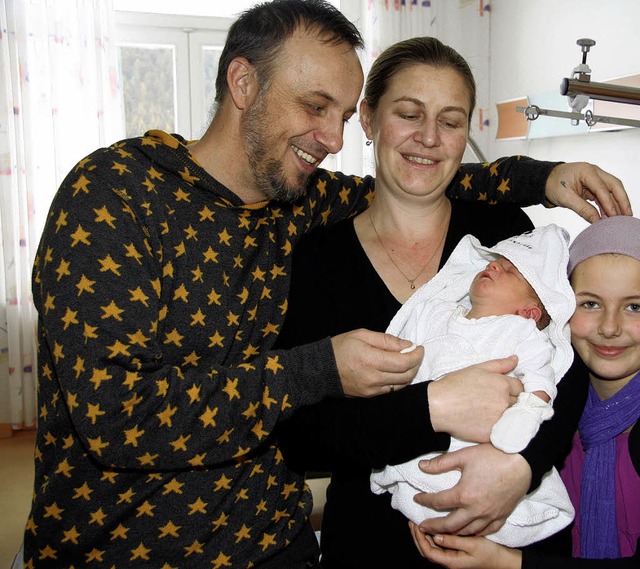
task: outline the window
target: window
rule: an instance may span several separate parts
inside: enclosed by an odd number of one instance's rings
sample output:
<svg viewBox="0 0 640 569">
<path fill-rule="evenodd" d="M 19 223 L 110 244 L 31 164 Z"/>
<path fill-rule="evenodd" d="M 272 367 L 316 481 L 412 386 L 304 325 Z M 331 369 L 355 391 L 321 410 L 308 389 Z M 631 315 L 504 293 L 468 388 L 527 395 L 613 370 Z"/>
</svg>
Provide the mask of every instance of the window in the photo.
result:
<svg viewBox="0 0 640 569">
<path fill-rule="evenodd" d="M 118 50 L 121 67 L 121 74 L 126 122 L 126 136 L 131 137 L 142 134 L 150 124 L 170 132 L 177 131 L 177 98 L 175 68 L 175 47 L 171 45 L 132 44 L 119 46 Z"/>
<path fill-rule="evenodd" d="M 231 19 L 227 18 L 199 17 L 117 12 L 117 39 L 124 104 L 127 137 L 140 135 L 150 128 L 159 128 L 166 131 L 179 133 L 189 139 L 197 138 L 202 135 L 208 123 L 209 112 L 213 101 L 217 64 Z"/>
</svg>

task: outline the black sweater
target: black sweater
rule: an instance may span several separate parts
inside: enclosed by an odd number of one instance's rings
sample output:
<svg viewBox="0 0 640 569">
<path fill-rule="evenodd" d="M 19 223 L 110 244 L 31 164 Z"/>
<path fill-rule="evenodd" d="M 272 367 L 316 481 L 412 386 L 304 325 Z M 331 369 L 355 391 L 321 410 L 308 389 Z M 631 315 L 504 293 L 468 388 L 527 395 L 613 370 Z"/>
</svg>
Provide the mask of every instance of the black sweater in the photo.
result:
<svg viewBox="0 0 640 569">
<path fill-rule="evenodd" d="M 421 383 L 392 394 L 365 400 L 353 399 L 328 400 L 299 410 L 279 431 L 285 459 L 296 470 L 332 471 L 332 481 L 328 491 L 322 527 L 323 568 L 332 569 L 346 567 L 380 567 L 425 568 L 430 564 L 419 555 L 408 530 L 406 518 L 390 506 L 390 494 L 374 495 L 368 486 L 371 468 L 405 461 L 430 451 L 447 450 L 450 437 L 432 431 L 427 403 L 427 383 Z M 361 327 L 383 331 L 400 306 L 373 268 L 358 241 L 351 220 L 309 235 L 294 254 L 293 276 L 288 315 L 278 342 L 283 347 L 309 342 Z M 470 205 L 453 202 L 452 214 L 441 263 L 445 262 L 463 234 L 472 233 L 487 247 L 507 237 L 532 229 L 532 223 L 521 210 L 513 206 Z M 535 486 L 557 458 L 575 430 L 586 392 L 583 384 L 566 379 L 560 383 L 554 418 L 544 424 L 536 438 L 523 454 L 532 467 Z"/>
</svg>

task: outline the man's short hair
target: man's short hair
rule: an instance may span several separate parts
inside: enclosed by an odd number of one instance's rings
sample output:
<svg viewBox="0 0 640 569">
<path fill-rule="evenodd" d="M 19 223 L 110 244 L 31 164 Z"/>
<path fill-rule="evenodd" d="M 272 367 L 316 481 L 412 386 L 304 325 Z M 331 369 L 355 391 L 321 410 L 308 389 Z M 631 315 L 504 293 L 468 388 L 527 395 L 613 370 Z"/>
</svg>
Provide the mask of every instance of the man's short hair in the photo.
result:
<svg viewBox="0 0 640 569">
<path fill-rule="evenodd" d="M 325 0 L 274 0 L 258 4 L 243 12 L 231 26 L 219 61 L 216 82 L 215 102 L 218 107 L 228 93 L 227 78 L 227 71 L 230 64 L 236 57 L 245 57 L 256 69 L 261 91 L 267 88 L 280 50 L 285 43 L 299 27 L 303 27 L 328 43 L 345 43 L 356 49 L 361 49 L 364 45 L 362 37 L 355 25 L 351 22 L 334 6 Z"/>
</svg>

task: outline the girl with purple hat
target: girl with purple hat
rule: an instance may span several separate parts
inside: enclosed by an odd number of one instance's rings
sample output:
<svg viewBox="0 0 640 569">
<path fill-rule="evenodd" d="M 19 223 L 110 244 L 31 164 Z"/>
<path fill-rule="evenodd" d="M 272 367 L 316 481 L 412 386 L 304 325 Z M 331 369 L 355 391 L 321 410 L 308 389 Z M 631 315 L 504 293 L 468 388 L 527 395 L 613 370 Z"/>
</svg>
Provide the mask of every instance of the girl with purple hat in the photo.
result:
<svg viewBox="0 0 640 569">
<path fill-rule="evenodd" d="M 570 322 L 573 347 L 584 365 L 590 383 L 588 399 L 568 456 L 561 473 L 576 511 L 576 516 L 572 529 L 572 558 L 548 553 L 548 548 L 518 550 L 504 547 L 483 538 L 442 535 L 431 537 L 422 535 L 416 525 L 412 528 L 414 539 L 423 556 L 450 569 L 544 569 L 584 567 L 592 568 L 640 568 L 640 274 L 640 218 L 618 216 L 601 220 L 586 228 L 571 244 L 568 272 L 576 297 L 577 308 Z"/>
</svg>

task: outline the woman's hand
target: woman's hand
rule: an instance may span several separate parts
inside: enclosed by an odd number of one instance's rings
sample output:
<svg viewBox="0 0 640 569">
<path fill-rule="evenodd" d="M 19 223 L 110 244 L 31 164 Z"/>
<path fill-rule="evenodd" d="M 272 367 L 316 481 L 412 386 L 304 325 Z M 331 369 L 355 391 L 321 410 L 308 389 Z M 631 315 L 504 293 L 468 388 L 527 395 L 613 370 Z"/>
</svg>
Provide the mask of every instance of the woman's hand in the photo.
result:
<svg viewBox="0 0 640 569">
<path fill-rule="evenodd" d="M 481 443 L 489 441 L 492 427 L 501 417 L 505 410 L 514 405 L 523 389 L 522 382 L 516 378 L 508 375 L 517 365 L 517 356 L 506 358 L 491 360 L 464 368 L 446 375 L 437 381 L 428 383 L 428 400 L 432 426 L 436 432 L 443 432 L 462 440 Z"/>
<path fill-rule="evenodd" d="M 607 216 L 622 215 L 632 215 L 632 211 L 628 196 L 620 180 L 596 166 L 585 162 L 575 162 L 559 164 L 553 168 L 547 180 L 545 188 L 545 194 L 547 201 L 554 205 L 569 208 L 591 223 L 600 219 L 602 213 Z M 596 202 L 598 209 L 591 205 L 587 200 Z"/>
<path fill-rule="evenodd" d="M 463 537 L 451 535 L 439 535 L 431 536 L 422 532 L 416 524 L 409 522 L 410 530 L 415 544 L 422 556 L 449 569 L 521 569 L 522 559 L 521 551 L 500 545 L 482 537 Z"/>
<path fill-rule="evenodd" d="M 421 461 L 419 465 L 421 470 L 430 474 L 436 474 L 447 471 L 461 470 L 461 478 L 454 487 L 435 493 L 417 493 L 413 499 L 418 503 L 436 510 L 452 510 L 445 516 L 425 520 L 419 525 L 428 534 L 486 535 L 494 533 L 501 528 L 520 500 L 526 494 L 531 482 L 531 470 L 526 460 L 520 454 L 506 454 L 496 449 L 490 444 L 481 444 L 454 451 L 446 452 L 428 461 Z"/>
</svg>

